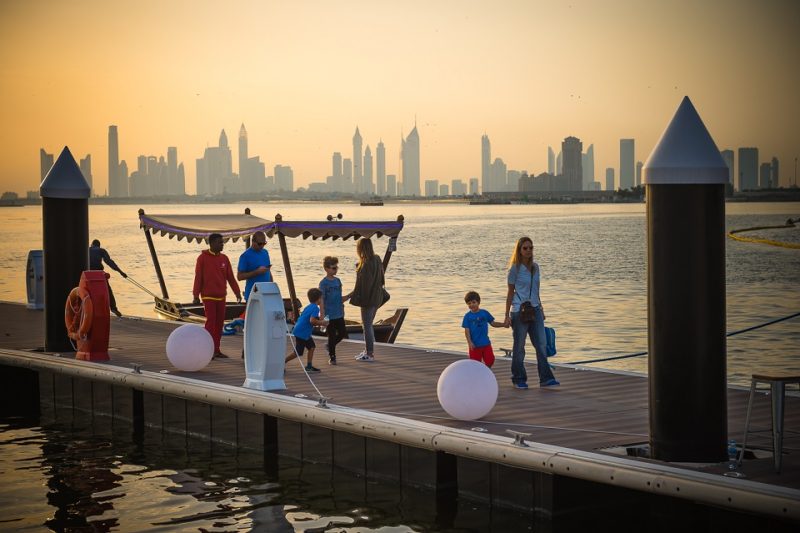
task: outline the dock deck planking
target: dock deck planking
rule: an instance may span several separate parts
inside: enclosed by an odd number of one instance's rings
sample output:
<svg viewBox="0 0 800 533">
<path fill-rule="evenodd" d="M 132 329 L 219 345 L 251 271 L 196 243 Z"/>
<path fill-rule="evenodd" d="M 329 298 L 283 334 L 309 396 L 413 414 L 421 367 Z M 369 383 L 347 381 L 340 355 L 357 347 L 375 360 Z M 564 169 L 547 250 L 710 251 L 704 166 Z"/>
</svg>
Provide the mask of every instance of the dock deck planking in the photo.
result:
<svg viewBox="0 0 800 533">
<path fill-rule="evenodd" d="M 556 371 L 561 387 L 540 389 L 534 385 L 528 391 L 512 389 L 510 379 L 510 358 L 498 357 L 493 369 L 500 385 L 497 403 L 487 418 L 470 422 L 451 419 L 439 404 L 436 393 L 439 374 L 452 362 L 464 358 L 463 354 L 399 345 L 376 345 L 376 361 L 371 363 L 357 362 L 353 357 L 363 349 L 363 342 L 344 341 L 337 348 L 337 366 L 328 365 L 324 339 L 318 338 L 314 364 L 323 371 L 310 377 L 330 403 L 468 430 L 479 426 L 492 434 L 505 435 L 507 429 L 531 433 L 528 440 L 586 451 L 601 451 L 607 448 L 647 443 L 649 430 L 648 383 L 646 376 L 574 367 L 559 367 Z M 203 371 L 189 373 L 173 369 L 165 356 L 166 337 L 181 323 L 125 317 L 111 318 L 110 365 L 127 367 L 135 363 L 150 371 L 168 370 L 170 374 L 226 385 L 241 386 L 245 376 L 244 363 L 241 357 L 243 335 L 223 336 L 221 349 L 231 358 L 212 361 Z M 768 451 L 763 458 L 745 461 L 741 469 L 749 480 L 800 489 L 800 432 L 800 413 L 800 397 L 786 396 L 783 470 L 779 475 L 772 470 L 772 455 Z M 44 336 L 43 312 L 29 310 L 20 304 L 1 302 L 0 319 L 3 323 L 0 348 L 28 351 L 42 348 Z M 744 427 L 748 392 L 740 388 L 728 388 L 728 427 L 730 436 L 740 443 Z M 275 392 L 289 397 L 300 393 L 313 398 L 318 394 L 295 359 L 288 363 L 285 379 L 287 390 Z M 760 393 L 754 402 L 752 427 L 768 430 L 771 416 L 769 396 Z M 769 432 L 748 436 L 748 443 L 769 449 L 771 442 Z M 725 464 L 681 466 L 713 473 L 725 472 Z M 531 383 L 536 383 L 535 364 L 528 367 Z"/>
</svg>

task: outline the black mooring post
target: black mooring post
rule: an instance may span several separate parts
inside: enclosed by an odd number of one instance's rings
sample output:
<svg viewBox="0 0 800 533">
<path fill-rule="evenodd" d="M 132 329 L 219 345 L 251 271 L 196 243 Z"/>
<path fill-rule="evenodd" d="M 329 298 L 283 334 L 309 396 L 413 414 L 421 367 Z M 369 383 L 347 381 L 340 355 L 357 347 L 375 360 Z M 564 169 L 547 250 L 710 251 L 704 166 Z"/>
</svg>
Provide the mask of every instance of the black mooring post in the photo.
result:
<svg viewBox="0 0 800 533">
<path fill-rule="evenodd" d="M 39 187 L 42 200 L 45 315 L 45 351 L 52 352 L 74 351 L 65 330 L 64 311 L 67 298 L 71 290 L 78 285 L 82 272 L 88 269 L 89 228 L 88 223 L 88 203 L 90 188 L 68 148 L 65 147 Z"/>
<path fill-rule="evenodd" d="M 651 457 L 664 461 L 717 462 L 726 459 L 727 422 L 726 375 L 725 241 L 724 196 L 728 170 L 714 142 L 687 96 L 683 101 L 644 167 L 647 201 L 649 400 Z"/>
</svg>

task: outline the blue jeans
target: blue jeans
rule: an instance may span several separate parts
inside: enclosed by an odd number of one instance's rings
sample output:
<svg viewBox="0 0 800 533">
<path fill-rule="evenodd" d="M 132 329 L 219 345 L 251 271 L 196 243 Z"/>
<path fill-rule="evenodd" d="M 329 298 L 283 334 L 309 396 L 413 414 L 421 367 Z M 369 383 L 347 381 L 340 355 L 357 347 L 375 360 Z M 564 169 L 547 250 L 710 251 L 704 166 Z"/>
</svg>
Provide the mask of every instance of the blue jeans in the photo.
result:
<svg viewBox="0 0 800 533">
<path fill-rule="evenodd" d="M 373 355 L 375 338 L 373 324 L 378 307 L 361 307 L 361 315 L 363 327 L 366 352 L 369 355 Z"/>
<path fill-rule="evenodd" d="M 536 352 L 539 380 L 540 384 L 554 378 L 554 375 L 547 361 L 546 354 L 546 340 L 544 326 L 544 320 L 541 307 L 535 307 L 535 321 L 526 323 L 520 321 L 519 312 L 511 313 L 511 322 L 513 334 L 512 373 L 512 380 L 513 384 L 527 383 L 527 373 L 524 365 L 526 337 L 529 336 Z"/>
</svg>

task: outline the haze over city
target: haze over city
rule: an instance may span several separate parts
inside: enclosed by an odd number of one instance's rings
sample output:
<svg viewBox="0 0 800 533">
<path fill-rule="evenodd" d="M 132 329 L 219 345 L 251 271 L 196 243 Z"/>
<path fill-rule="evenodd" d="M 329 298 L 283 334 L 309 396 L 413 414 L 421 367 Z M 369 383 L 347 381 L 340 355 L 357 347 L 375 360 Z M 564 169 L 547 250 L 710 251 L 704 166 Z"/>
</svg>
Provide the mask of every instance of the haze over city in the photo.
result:
<svg viewBox="0 0 800 533">
<path fill-rule="evenodd" d="M 133 168 L 138 154 L 165 155 L 173 145 L 186 168 L 186 191 L 195 193 L 195 162 L 208 146 L 216 146 L 222 129 L 234 141 L 242 123 L 247 125 L 250 156 L 259 156 L 270 172 L 275 165 L 292 166 L 295 187 L 322 181 L 331 174 L 331 154 L 350 154 L 355 126 L 374 153 L 379 140 L 385 144 L 387 174 L 399 174 L 400 139 L 417 126 L 420 138 L 421 180 L 448 181 L 481 176 L 481 135 L 491 137 L 492 157 L 502 157 L 509 168 L 537 174 L 548 169 L 547 150 L 573 135 L 595 150 L 595 180 L 603 181 L 603 168 L 619 166 L 620 138 L 636 139 L 635 159 L 644 161 L 685 94 L 690 96 L 720 149 L 758 146 L 761 161 L 781 160 L 780 186 L 790 185 L 800 147 L 798 83 L 800 3 L 793 1 L 655 1 L 487 2 L 458 1 L 386 3 L 360 2 L 231 2 L 225 5 L 204 1 L 187 3 L 78 1 L 61 3 L 10 0 L 0 3 L 0 93 L 4 136 L 0 148 L 0 190 L 20 192 L 39 189 L 39 148 L 58 154 L 66 144 L 77 158 L 92 154 L 95 191 L 107 191 L 108 126 L 119 127 L 119 158 Z"/>
</svg>

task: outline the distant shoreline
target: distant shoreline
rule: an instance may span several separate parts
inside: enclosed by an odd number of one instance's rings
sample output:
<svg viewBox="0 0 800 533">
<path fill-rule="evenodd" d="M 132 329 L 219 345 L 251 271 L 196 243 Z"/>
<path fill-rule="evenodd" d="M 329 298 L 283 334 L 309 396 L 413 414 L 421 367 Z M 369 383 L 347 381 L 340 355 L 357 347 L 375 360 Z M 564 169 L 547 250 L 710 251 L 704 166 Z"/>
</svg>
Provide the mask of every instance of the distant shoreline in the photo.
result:
<svg viewBox="0 0 800 533">
<path fill-rule="evenodd" d="M 403 203 L 432 204 L 495 205 L 546 204 L 591 204 L 644 203 L 645 199 L 634 191 L 617 191 L 612 195 L 605 192 L 586 191 L 564 192 L 492 193 L 488 196 L 440 197 L 372 197 L 347 195 L 338 197 L 304 192 L 275 196 L 262 196 L 241 194 L 207 197 L 189 196 L 112 198 L 106 197 L 91 197 L 88 202 L 93 205 L 191 204 L 250 203 L 256 202 L 263 203 L 332 203 L 373 204 L 364 206 L 378 207 L 377 203 L 382 201 L 384 205 Z M 738 192 L 726 198 L 726 202 L 791 202 L 800 201 L 800 188 Z M 0 200 L 0 207 L 18 207 L 41 204 L 41 199 L 18 198 Z"/>
</svg>

